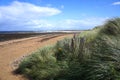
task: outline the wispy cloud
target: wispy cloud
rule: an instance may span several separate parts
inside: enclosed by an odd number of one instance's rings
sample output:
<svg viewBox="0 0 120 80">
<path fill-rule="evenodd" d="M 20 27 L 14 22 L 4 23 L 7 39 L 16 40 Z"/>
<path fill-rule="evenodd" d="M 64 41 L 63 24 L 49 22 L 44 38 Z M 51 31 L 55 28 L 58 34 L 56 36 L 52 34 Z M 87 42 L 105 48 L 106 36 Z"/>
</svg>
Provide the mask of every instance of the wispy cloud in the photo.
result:
<svg viewBox="0 0 120 80">
<path fill-rule="evenodd" d="M 116 2 L 113 2 L 112 5 L 120 5 L 120 1 Z"/>
<path fill-rule="evenodd" d="M 64 9 L 64 5 L 61 5 L 61 9 Z"/>
<path fill-rule="evenodd" d="M 77 19 L 78 20 L 74 19 L 67 19 L 60 22 L 58 26 L 59 26 L 63 29 L 74 29 L 72 30 L 77 29 L 90 29 L 95 27 L 96 26 L 103 24 L 103 22 L 107 19 L 109 18 L 107 17 L 103 18 L 99 17 L 91 17 L 91 18 Z"/>
</svg>

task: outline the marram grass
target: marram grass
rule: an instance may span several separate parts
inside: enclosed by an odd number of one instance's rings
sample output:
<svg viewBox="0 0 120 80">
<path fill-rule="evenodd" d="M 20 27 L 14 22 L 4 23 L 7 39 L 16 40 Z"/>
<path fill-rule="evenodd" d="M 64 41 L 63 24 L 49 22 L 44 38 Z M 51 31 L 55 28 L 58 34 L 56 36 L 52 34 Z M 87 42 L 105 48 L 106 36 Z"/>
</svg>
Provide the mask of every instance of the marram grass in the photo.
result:
<svg viewBox="0 0 120 80">
<path fill-rule="evenodd" d="M 74 37 L 72 38 L 65 39 L 57 42 L 56 45 L 45 47 L 37 51 L 24 59 L 19 66 L 19 67 L 16 71 L 19 73 L 23 74 L 28 78 L 31 80 L 120 80 L 120 18 L 116 18 L 108 20 L 104 25 L 103 25 L 93 29 L 94 30 L 82 32 L 78 35 L 74 35 Z"/>
</svg>

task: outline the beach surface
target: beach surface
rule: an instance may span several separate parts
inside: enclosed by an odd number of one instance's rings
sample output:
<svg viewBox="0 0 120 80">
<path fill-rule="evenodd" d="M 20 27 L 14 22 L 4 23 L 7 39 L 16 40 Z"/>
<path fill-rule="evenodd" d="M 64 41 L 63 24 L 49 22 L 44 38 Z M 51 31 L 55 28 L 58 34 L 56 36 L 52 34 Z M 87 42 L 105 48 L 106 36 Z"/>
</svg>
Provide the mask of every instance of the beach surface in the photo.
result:
<svg viewBox="0 0 120 80">
<path fill-rule="evenodd" d="M 49 45 L 54 44 L 59 40 L 60 40 L 66 37 L 71 37 L 74 35 L 72 34 L 45 34 L 47 35 L 42 35 L 34 37 L 25 38 L 12 40 L 1 42 L 0 43 L 0 80 L 28 80 L 21 75 L 17 75 L 13 74 L 14 69 L 15 70 L 12 66 L 12 63 L 16 60 L 25 55 L 29 55 L 31 53 L 35 51 L 39 48 Z"/>
</svg>

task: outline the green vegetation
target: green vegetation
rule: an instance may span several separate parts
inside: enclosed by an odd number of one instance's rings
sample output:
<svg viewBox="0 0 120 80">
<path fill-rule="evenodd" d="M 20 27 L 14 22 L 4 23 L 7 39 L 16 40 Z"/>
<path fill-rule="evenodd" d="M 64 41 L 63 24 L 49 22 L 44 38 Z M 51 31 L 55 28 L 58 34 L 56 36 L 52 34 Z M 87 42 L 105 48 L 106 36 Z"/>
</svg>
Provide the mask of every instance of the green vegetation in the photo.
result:
<svg viewBox="0 0 120 80">
<path fill-rule="evenodd" d="M 89 31 L 82 32 L 80 35 L 74 35 L 74 37 L 72 38 L 65 39 L 57 42 L 56 45 L 45 47 L 37 51 L 31 55 L 25 58 L 21 63 L 17 71 L 18 72 L 25 75 L 27 77 L 32 80 L 120 80 L 120 18 L 113 18 L 115 19 L 108 20 L 105 24 L 100 27 L 94 28 L 93 30 Z"/>
</svg>

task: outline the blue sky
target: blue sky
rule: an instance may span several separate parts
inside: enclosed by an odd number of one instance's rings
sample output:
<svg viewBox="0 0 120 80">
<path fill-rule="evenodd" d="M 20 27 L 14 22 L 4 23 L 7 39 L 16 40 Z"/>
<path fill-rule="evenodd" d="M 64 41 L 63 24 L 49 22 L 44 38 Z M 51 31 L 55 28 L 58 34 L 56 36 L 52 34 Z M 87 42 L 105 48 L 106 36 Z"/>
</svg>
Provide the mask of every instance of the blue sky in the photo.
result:
<svg viewBox="0 0 120 80">
<path fill-rule="evenodd" d="M 10 31 L 33 30 L 37 31 L 42 30 L 78 30 L 91 29 L 98 25 L 100 25 L 104 23 L 107 19 L 116 17 L 120 17 L 120 0 L 0 0 L 0 31 Z"/>
</svg>

